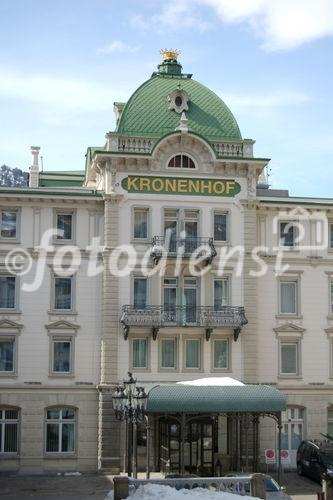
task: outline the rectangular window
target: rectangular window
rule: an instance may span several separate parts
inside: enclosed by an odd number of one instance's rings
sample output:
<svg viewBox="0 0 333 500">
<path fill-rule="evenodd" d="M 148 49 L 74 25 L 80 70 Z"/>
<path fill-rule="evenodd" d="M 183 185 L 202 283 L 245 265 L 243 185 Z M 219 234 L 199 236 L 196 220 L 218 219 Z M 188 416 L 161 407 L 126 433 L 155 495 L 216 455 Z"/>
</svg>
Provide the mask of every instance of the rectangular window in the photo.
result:
<svg viewBox="0 0 333 500">
<path fill-rule="evenodd" d="M 213 352 L 214 360 L 214 369 L 222 369 L 227 370 L 229 367 L 229 343 L 228 339 L 217 339 L 213 341 L 214 354 Z"/>
<path fill-rule="evenodd" d="M 1 338 L 0 336 L 0 373 L 14 373 L 14 361 L 15 343 L 15 339 Z"/>
<path fill-rule="evenodd" d="M 227 214 L 225 213 L 218 212 L 214 212 L 214 240 L 223 242 L 227 241 Z"/>
<path fill-rule="evenodd" d="M 161 348 L 161 368 L 164 369 L 175 369 L 176 367 L 176 341 L 175 339 L 165 338 L 167 339 L 162 339 L 160 344 Z"/>
<path fill-rule="evenodd" d="M 15 309 L 16 304 L 15 303 L 15 295 L 16 281 L 16 277 L 10 275 L 8 276 L 0 275 L 0 309 Z"/>
<path fill-rule="evenodd" d="M 73 214 L 71 213 L 57 213 L 56 216 L 56 224 L 57 234 L 56 239 L 59 240 L 67 240 L 71 241 L 73 238 Z"/>
<path fill-rule="evenodd" d="M 298 375 L 298 350 L 299 342 L 280 342 L 280 374 L 285 375 Z"/>
<path fill-rule="evenodd" d="M 134 308 L 137 309 L 145 309 L 147 304 L 147 279 L 145 278 L 134 278 L 133 289 L 134 299 L 133 304 L 134 302 Z"/>
<path fill-rule="evenodd" d="M 329 314 L 332 315 L 333 315 L 333 279 L 330 279 L 329 286 L 329 291 L 330 295 L 329 299 L 330 309 Z"/>
<path fill-rule="evenodd" d="M 134 209 L 134 239 L 147 239 L 148 237 L 148 219 L 149 213 L 148 209 Z"/>
<path fill-rule="evenodd" d="M 72 310 L 72 277 L 54 277 L 54 310 Z"/>
<path fill-rule="evenodd" d="M 6 409 L 0 409 L 0 453 L 17 453 L 18 449 L 18 410 Z"/>
<path fill-rule="evenodd" d="M 333 222 L 329 222 L 329 239 L 328 244 L 330 249 L 333 249 Z"/>
<path fill-rule="evenodd" d="M 286 314 L 297 315 L 298 313 L 298 281 L 280 281 L 280 314 Z"/>
<path fill-rule="evenodd" d="M 186 369 L 200 369 L 201 365 L 201 340 L 199 339 L 189 339 L 185 340 L 185 365 Z"/>
<path fill-rule="evenodd" d="M 0 232 L 1 239 L 16 239 L 17 237 L 17 211 L 1 210 L 1 215 L 0 213 L 1 218 L 0 222 L 1 228 L 1 234 Z"/>
<path fill-rule="evenodd" d="M 65 339 L 53 339 L 52 344 L 52 371 L 55 373 L 71 373 L 72 369 L 71 364 L 71 355 L 72 345 L 71 340 Z"/>
<path fill-rule="evenodd" d="M 75 453 L 75 410 L 70 408 L 66 409 L 57 409 L 47 410 L 46 415 L 46 453 Z"/>
<path fill-rule="evenodd" d="M 290 222 L 280 222 L 280 246 L 288 247 L 290 248 L 296 246 L 296 243 L 297 229 L 295 225 L 293 225 L 292 221 L 288 221 Z"/>
<path fill-rule="evenodd" d="M 132 346 L 133 350 L 132 355 L 132 365 L 134 369 L 148 369 L 148 342 L 147 338 L 137 338 L 132 340 Z"/>
<path fill-rule="evenodd" d="M 214 309 L 218 311 L 222 308 L 221 307 L 229 305 L 229 282 L 228 278 L 223 278 L 225 279 L 215 279 L 214 282 Z"/>
</svg>

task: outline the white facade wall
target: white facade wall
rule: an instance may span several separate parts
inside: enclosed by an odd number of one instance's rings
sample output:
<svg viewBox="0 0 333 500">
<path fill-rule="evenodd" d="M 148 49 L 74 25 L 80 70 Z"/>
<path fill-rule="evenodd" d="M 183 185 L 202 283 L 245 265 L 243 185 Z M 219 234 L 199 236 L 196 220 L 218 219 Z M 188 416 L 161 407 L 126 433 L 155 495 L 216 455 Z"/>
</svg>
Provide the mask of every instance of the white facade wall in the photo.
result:
<svg viewBox="0 0 333 500">
<path fill-rule="evenodd" d="M 261 208 L 258 212 L 258 244 L 269 247 L 262 254 L 263 261 L 269 266 L 266 274 L 258 279 L 258 316 L 259 382 L 273 384 L 287 395 L 288 408 L 298 408 L 303 411 L 302 422 L 302 438 L 323 440 L 322 434 L 328 433 L 328 409 L 333 401 L 332 352 L 332 334 L 331 293 L 330 284 L 333 273 L 333 263 L 332 254 L 326 241 L 326 248 L 314 249 L 315 237 L 314 223 L 309 220 L 301 220 L 295 217 L 304 228 L 304 237 L 294 249 L 284 251 L 282 264 L 287 266 L 282 276 L 276 274 L 276 259 L 279 249 L 279 238 L 275 230 L 275 220 L 286 220 L 285 213 L 290 214 L 290 208 L 287 212 L 284 204 L 277 201 L 273 207 Z M 299 311 L 294 315 L 280 315 L 279 304 L 279 281 L 282 279 L 298 280 Z M 295 375 L 282 375 L 279 366 L 280 355 L 279 342 L 297 341 L 299 346 L 299 373 Z M 274 447 L 276 436 L 274 427 L 268 421 L 261 428 L 261 443 L 262 449 Z M 331 211 L 318 207 L 317 211 L 310 210 L 307 216 L 329 221 Z M 296 449 L 291 449 L 291 465 L 295 466 Z M 287 415 L 284 415 L 284 422 L 287 426 Z M 324 231 L 329 235 L 328 226 Z M 302 210 L 309 209 L 305 205 Z"/>
<path fill-rule="evenodd" d="M 204 329 L 187 327 L 183 328 L 160 328 L 157 341 L 153 341 L 150 329 L 134 327 L 130 329 L 129 340 L 123 340 L 121 324 L 119 327 L 120 340 L 118 349 L 119 369 L 119 380 L 123 379 L 131 369 L 140 382 L 163 382 L 195 379 L 204 376 L 220 375 L 231 376 L 239 379 L 243 379 L 243 369 L 241 355 L 241 338 L 235 343 L 230 329 L 215 329 L 210 340 L 205 340 Z M 235 197 L 227 197 L 150 194 L 133 194 L 122 191 L 123 198 L 120 204 L 119 245 L 126 245 L 130 242 L 134 245 L 138 255 L 136 267 L 129 276 L 125 276 L 120 279 L 119 300 L 120 305 L 133 304 L 133 276 L 140 276 L 140 266 L 146 252 L 151 251 L 151 237 L 164 235 L 163 217 L 165 208 L 198 210 L 199 229 L 198 237 L 213 238 L 213 218 L 214 210 L 228 211 L 228 245 L 215 244 L 219 255 L 221 249 L 229 251 L 244 245 L 243 220 L 243 207 L 239 201 L 247 197 L 246 179 L 232 176 L 241 186 L 241 192 Z M 173 371 L 159 369 L 159 359 L 160 339 L 167 336 L 175 336 L 178 340 L 177 369 Z M 202 352 L 202 370 L 184 370 L 184 339 L 190 336 L 201 338 Z M 149 341 L 149 370 L 134 370 L 131 366 L 131 341 L 132 337 L 147 337 Z M 218 276 L 219 256 L 214 259 L 211 270 L 198 279 L 199 291 L 199 306 L 213 306 L 213 294 L 214 278 Z M 231 352 L 229 371 L 220 372 L 213 369 L 212 352 L 214 338 L 228 338 Z M 149 208 L 149 237 L 147 243 L 136 244 L 133 240 L 133 210 L 138 207 Z M 231 305 L 239 306 L 243 305 L 243 283 L 242 276 L 237 276 L 236 270 L 237 254 L 229 259 L 224 275 L 230 278 Z M 162 277 L 156 274 L 148 279 L 148 295 L 150 305 L 162 305 Z M 163 175 L 199 177 L 200 171 L 191 172 L 166 170 L 162 163 L 158 172 L 154 171 L 154 175 Z M 175 259 L 169 258 L 167 262 L 167 271 L 173 276 Z M 184 259 L 182 276 L 189 276 L 186 259 Z M 121 184 L 122 175 L 118 175 L 117 182 Z M 211 174 L 210 177 L 224 178 L 218 175 Z"/>
<path fill-rule="evenodd" d="M 0 374 L 0 407 L 5 408 L 15 407 L 19 409 L 19 456 L 0 456 L 0 470 L 42 471 L 55 470 L 97 470 L 98 400 L 96 388 L 100 378 L 101 300 L 102 296 L 101 275 L 92 278 L 87 275 L 88 255 L 85 251 L 92 236 L 99 236 L 103 221 L 102 213 L 95 203 L 77 204 L 74 198 L 70 203 L 63 201 L 56 202 L 50 199 L 25 202 L 24 198 L 0 203 L 0 208 L 19 208 L 18 238 L 16 243 L 0 243 L 1 272 L 5 272 L 4 261 L 7 251 L 20 248 L 31 256 L 31 269 L 26 275 L 17 278 L 17 306 L 15 311 L 0 311 L 0 335 L 16 335 L 16 370 L 14 375 Z M 72 244 L 77 246 L 82 257 L 80 266 L 75 274 L 73 291 L 74 311 L 54 311 L 52 307 L 52 278 L 54 266 L 54 253 L 60 246 L 56 243 L 49 252 L 42 273 L 41 284 L 33 291 L 22 291 L 22 284 L 30 284 L 34 281 L 40 261 L 36 249 L 40 244 L 44 233 L 55 225 L 55 210 L 74 211 L 74 239 Z M 75 436 L 75 452 L 68 455 L 45 453 L 46 411 L 47 407 L 74 407 L 76 411 Z M 57 337 L 72 338 L 73 358 L 73 371 L 69 374 L 52 374 L 52 363 L 51 348 L 53 335 Z M 51 237 L 49 244 L 54 245 Z"/>
</svg>

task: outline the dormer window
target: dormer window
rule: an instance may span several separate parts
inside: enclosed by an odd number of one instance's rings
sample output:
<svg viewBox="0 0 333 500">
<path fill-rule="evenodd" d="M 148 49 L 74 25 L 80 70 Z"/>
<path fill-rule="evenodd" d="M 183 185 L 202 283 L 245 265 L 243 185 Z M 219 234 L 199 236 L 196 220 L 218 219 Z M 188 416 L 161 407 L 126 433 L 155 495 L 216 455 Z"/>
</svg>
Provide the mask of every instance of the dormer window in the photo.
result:
<svg viewBox="0 0 333 500">
<path fill-rule="evenodd" d="M 179 114 L 180 114 L 185 111 L 189 111 L 189 101 L 190 101 L 189 97 L 185 91 L 181 90 L 175 90 L 175 91 L 168 95 L 169 107 L 169 109 L 174 111 Z"/>
<path fill-rule="evenodd" d="M 168 164 L 168 167 L 173 168 L 195 168 L 195 164 L 193 160 L 188 156 L 183 154 L 179 154 L 171 158 Z"/>
</svg>

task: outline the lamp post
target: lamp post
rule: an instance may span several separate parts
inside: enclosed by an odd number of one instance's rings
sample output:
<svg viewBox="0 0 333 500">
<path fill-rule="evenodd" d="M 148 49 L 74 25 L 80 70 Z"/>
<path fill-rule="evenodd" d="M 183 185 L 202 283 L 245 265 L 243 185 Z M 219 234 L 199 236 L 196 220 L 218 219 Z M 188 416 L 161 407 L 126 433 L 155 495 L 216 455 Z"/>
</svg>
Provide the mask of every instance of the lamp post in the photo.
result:
<svg viewBox="0 0 333 500">
<path fill-rule="evenodd" d="M 128 380 L 124 380 L 123 385 L 116 386 L 112 399 L 116 419 L 122 421 L 126 421 L 127 431 L 127 470 L 129 477 L 133 470 L 133 477 L 137 478 L 137 424 L 143 421 L 145 418 L 148 397 L 143 387 L 136 387 L 136 379 L 134 379 L 131 372 L 128 372 Z"/>
</svg>

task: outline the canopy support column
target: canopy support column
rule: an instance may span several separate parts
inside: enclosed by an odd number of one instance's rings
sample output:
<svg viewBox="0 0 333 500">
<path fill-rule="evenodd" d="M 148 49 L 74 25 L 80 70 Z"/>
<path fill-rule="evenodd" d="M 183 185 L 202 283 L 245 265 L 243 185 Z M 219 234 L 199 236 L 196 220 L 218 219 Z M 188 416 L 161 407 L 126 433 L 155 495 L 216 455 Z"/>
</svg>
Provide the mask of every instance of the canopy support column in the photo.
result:
<svg viewBox="0 0 333 500">
<path fill-rule="evenodd" d="M 278 420 L 278 483 L 281 484 L 282 478 L 282 467 L 281 456 L 282 436 L 282 424 L 281 411 L 278 415 L 277 422 Z"/>
<path fill-rule="evenodd" d="M 245 432 L 245 472 L 248 472 L 249 467 L 249 445 L 248 441 L 249 427 L 249 423 L 248 414 L 246 414 L 244 415 L 245 425 L 244 424 Z"/>
<path fill-rule="evenodd" d="M 181 448 L 180 453 L 181 453 L 180 457 L 181 465 L 181 474 L 184 475 L 185 473 L 185 436 L 186 418 L 186 414 L 182 412 L 181 417 L 181 429 L 180 427 L 181 435 L 180 444 Z"/>
<path fill-rule="evenodd" d="M 241 445 L 240 426 L 240 416 L 238 412 L 236 415 L 236 430 L 237 428 L 236 437 L 236 456 L 237 470 L 240 470 L 241 466 Z"/>
<path fill-rule="evenodd" d="M 151 428 L 149 415 L 146 415 L 146 463 L 146 479 L 150 479 L 150 455 L 151 437 Z"/>
<path fill-rule="evenodd" d="M 259 425 L 260 417 L 259 414 L 256 418 L 255 433 L 255 469 L 256 473 L 258 471 L 259 463 Z"/>
</svg>

